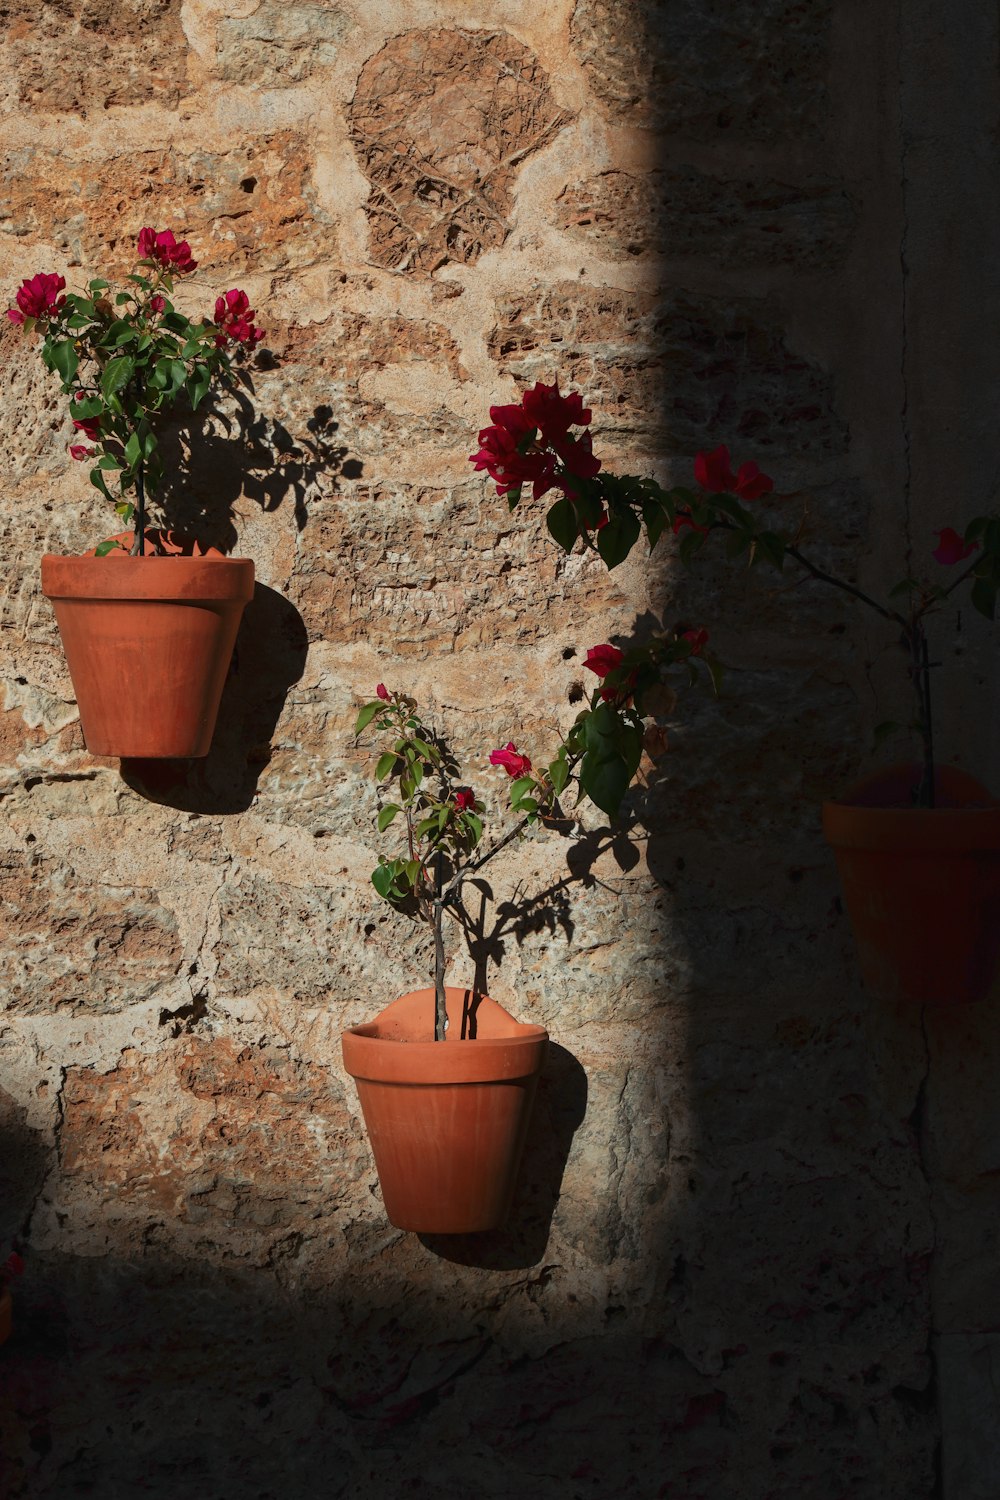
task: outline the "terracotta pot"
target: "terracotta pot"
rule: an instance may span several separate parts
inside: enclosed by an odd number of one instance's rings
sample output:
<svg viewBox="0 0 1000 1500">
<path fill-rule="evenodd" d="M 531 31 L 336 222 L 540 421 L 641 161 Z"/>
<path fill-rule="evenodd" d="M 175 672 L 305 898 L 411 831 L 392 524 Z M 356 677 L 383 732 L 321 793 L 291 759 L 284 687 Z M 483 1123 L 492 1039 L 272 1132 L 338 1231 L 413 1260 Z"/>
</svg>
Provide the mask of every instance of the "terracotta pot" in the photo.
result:
<svg viewBox="0 0 1000 1500">
<path fill-rule="evenodd" d="M 42 591 L 52 600 L 78 705 L 86 747 L 95 755 L 128 758 L 200 757 L 208 754 L 223 687 L 243 610 L 253 593 L 254 562 L 217 556 L 128 556 L 118 551 L 102 558 L 46 556 L 42 560 Z"/>
<path fill-rule="evenodd" d="M 429 988 L 408 993 L 382 1011 L 374 1020 L 342 1034 L 344 1065 L 356 1082 L 389 1220 L 400 1229 L 429 1233 L 465 1233 L 497 1228 L 505 1221 L 510 1207 L 547 1038 L 543 1027 L 519 1023 L 490 998 L 447 986 L 448 1039 L 442 1043 L 433 1041 L 434 991 Z"/>
<path fill-rule="evenodd" d="M 6 1342 L 10 1335 L 12 1326 L 12 1299 L 9 1287 L 5 1286 L 0 1291 L 0 1345 Z"/>
<path fill-rule="evenodd" d="M 910 789 L 919 779 L 919 766 L 895 766 L 866 779 L 841 800 L 823 805 L 823 830 L 834 851 L 847 911 L 852 924 L 865 984 L 884 1000 L 937 1004 L 975 1001 L 984 998 L 993 984 L 1000 958 L 1000 806 L 976 779 L 951 767 L 937 770 L 934 809 L 921 809 L 910 806 Z"/>
</svg>

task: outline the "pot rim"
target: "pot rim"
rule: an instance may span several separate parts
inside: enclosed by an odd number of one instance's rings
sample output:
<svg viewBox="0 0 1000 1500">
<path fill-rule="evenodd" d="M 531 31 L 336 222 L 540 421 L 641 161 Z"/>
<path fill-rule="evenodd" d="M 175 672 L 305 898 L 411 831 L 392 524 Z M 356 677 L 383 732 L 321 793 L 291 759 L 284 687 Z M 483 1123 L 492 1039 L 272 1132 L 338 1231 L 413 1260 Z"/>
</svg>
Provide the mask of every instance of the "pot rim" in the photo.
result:
<svg viewBox="0 0 1000 1500">
<path fill-rule="evenodd" d="M 41 560 L 42 591 L 47 598 L 90 601 L 175 600 L 198 602 L 248 602 L 253 597 L 255 570 L 253 559 L 225 557 L 159 556 L 100 558 L 92 556 L 45 554 Z"/>
<path fill-rule="evenodd" d="M 503 1082 L 530 1077 L 539 1071 L 549 1033 L 537 1024 L 519 1022 L 489 997 L 482 996 L 509 1027 L 505 1034 L 463 1039 L 457 1032 L 442 1043 L 432 1040 L 409 1040 L 377 1034 L 386 1014 L 405 1002 L 425 1002 L 434 991 L 426 989 L 408 992 L 372 1020 L 343 1030 L 341 1037 L 345 1069 L 353 1077 L 369 1081 L 417 1086 L 429 1084 Z M 456 1001 L 473 991 L 467 987 L 447 985 L 445 994 Z"/>
</svg>

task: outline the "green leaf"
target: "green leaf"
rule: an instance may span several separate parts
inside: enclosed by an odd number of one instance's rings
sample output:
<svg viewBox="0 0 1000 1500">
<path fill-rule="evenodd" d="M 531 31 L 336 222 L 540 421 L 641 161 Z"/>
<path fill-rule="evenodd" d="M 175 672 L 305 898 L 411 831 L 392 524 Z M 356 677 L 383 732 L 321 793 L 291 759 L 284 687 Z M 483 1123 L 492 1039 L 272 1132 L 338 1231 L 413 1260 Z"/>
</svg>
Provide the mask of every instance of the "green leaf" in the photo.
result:
<svg viewBox="0 0 1000 1500">
<path fill-rule="evenodd" d="M 871 753 L 875 752 L 885 740 L 906 726 L 894 721 L 883 721 L 874 727 L 872 735 Z"/>
<path fill-rule="evenodd" d="M 202 364 L 197 364 L 187 379 L 187 389 L 192 408 L 196 410 L 207 393 L 211 383 L 212 373 L 209 367 Z"/>
<path fill-rule="evenodd" d="M 107 454 L 103 454 L 98 461 L 97 467 L 105 472 L 116 471 L 121 467 L 118 460 L 113 455 Z"/>
<path fill-rule="evenodd" d="M 97 396 L 89 396 L 72 401 L 70 405 L 70 415 L 75 420 L 83 420 L 101 416 L 105 409 L 103 400 Z"/>
<path fill-rule="evenodd" d="M 683 563 L 688 564 L 704 544 L 706 539 L 704 534 L 694 530 L 685 530 L 678 547 L 678 554 Z"/>
<path fill-rule="evenodd" d="M 130 435 L 125 445 L 124 452 L 124 456 L 126 463 L 129 468 L 134 468 L 139 462 L 141 455 L 140 441 L 137 433 L 134 430 Z"/>
<path fill-rule="evenodd" d="M 359 734 L 365 729 L 375 716 L 382 705 L 380 700 L 374 700 L 363 707 L 360 711 L 357 718 L 355 730 L 355 735 Z"/>
<path fill-rule="evenodd" d="M 420 754 L 433 763 L 436 763 L 438 756 L 436 751 L 432 746 L 422 739 L 414 735 L 411 739 L 410 743 Z"/>
<path fill-rule="evenodd" d="M 517 800 L 530 788 L 534 786 L 534 778 L 531 776 L 523 776 L 515 779 L 510 786 L 510 795 L 512 803 L 516 804 Z"/>
<path fill-rule="evenodd" d="M 103 557 L 115 550 L 120 550 L 120 543 L 112 540 L 107 540 L 98 544 L 94 550 L 95 557 Z"/>
<path fill-rule="evenodd" d="M 522 489 L 520 486 L 515 489 L 508 490 L 506 497 L 510 513 L 515 510 L 520 501 L 522 493 Z"/>
<path fill-rule="evenodd" d="M 114 501 L 108 489 L 102 473 L 100 469 L 96 467 L 90 470 L 90 480 L 93 485 L 100 490 L 109 501 Z"/>
<path fill-rule="evenodd" d="M 599 809 L 610 816 L 615 816 L 637 770 L 642 750 L 642 731 L 638 725 L 627 721 L 607 704 L 602 703 L 581 719 L 582 735 L 586 749 L 580 764 L 579 778 L 582 790 Z"/>
<path fill-rule="evenodd" d="M 119 356 L 110 360 L 104 370 L 101 380 L 101 389 L 106 399 L 115 395 L 127 385 L 134 375 L 134 362 L 129 356 Z"/>
<path fill-rule="evenodd" d="M 616 514 L 597 534 L 597 548 L 608 569 L 613 569 L 626 559 L 641 535 L 641 524 L 639 518 L 630 512 Z"/>
<path fill-rule="evenodd" d="M 569 765 L 565 755 L 560 755 L 548 768 L 549 777 L 556 795 L 560 795 L 565 789 L 569 776 Z"/>
<path fill-rule="evenodd" d="M 781 537 L 772 532 L 764 531 L 757 534 L 755 539 L 756 555 L 762 558 L 772 566 L 781 571 L 784 563 L 785 545 Z"/>
<path fill-rule="evenodd" d="M 390 899 L 390 894 L 394 881 L 394 876 L 392 868 L 388 863 L 380 863 L 378 867 L 373 871 L 371 877 L 372 883 L 379 895 L 386 899 Z"/>
<path fill-rule="evenodd" d="M 61 377 L 64 389 L 69 389 L 79 365 L 79 359 L 74 343 L 68 340 L 55 343 L 51 349 L 51 366 Z"/>
<path fill-rule="evenodd" d="M 997 589 L 997 583 L 976 576 L 973 581 L 971 589 L 971 603 L 976 610 L 990 620 L 995 619 L 995 612 Z"/>
<path fill-rule="evenodd" d="M 88 281 L 88 290 L 93 293 L 108 289 L 109 284 L 105 279 L 96 278 Z"/>
<path fill-rule="evenodd" d="M 414 859 L 406 862 L 403 866 L 402 872 L 408 881 L 411 889 L 416 890 L 418 887 L 421 869 L 421 864 L 419 860 Z"/>
<path fill-rule="evenodd" d="M 646 528 L 648 544 L 650 552 L 654 549 L 664 530 L 670 518 L 664 505 L 654 500 L 645 500 L 642 505 L 642 515 Z"/>
<path fill-rule="evenodd" d="M 888 594 L 888 599 L 894 599 L 908 593 L 919 586 L 916 580 L 909 578 L 902 580 L 892 587 Z"/>
<path fill-rule="evenodd" d="M 377 826 L 380 833 L 384 832 L 390 825 L 401 810 L 397 804 L 386 804 L 379 812 L 377 820 Z"/>
<path fill-rule="evenodd" d="M 482 836 L 483 828 L 482 820 L 475 813 L 467 812 L 462 815 L 462 820 L 471 834 L 473 844 L 478 844 Z"/>
<path fill-rule="evenodd" d="M 395 767 L 398 758 L 395 752 L 389 751 L 381 756 L 377 763 L 375 773 L 376 779 L 380 781 L 386 779 L 391 773 Z"/>
<path fill-rule="evenodd" d="M 125 292 L 121 292 L 115 295 L 115 305 L 123 305 L 132 301 L 133 300 L 131 295 Z M 132 280 L 136 278 L 128 278 Z"/>
<path fill-rule="evenodd" d="M 571 552 L 579 536 L 579 528 L 576 513 L 571 501 L 564 496 L 550 508 L 546 520 L 547 527 L 554 540 L 567 553 Z"/>
<path fill-rule="evenodd" d="M 713 657 L 704 654 L 701 659 L 704 663 L 710 677 L 714 694 L 716 697 L 720 696 L 723 682 L 723 668 L 720 662 Z"/>
</svg>

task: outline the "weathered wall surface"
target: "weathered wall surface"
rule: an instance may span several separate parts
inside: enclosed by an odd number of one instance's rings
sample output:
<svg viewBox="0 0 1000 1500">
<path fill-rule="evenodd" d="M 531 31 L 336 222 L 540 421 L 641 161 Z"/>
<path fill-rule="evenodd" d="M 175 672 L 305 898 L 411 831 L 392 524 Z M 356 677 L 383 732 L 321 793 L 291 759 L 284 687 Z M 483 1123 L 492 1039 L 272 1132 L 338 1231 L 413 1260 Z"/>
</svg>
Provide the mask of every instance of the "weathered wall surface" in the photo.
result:
<svg viewBox="0 0 1000 1500">
<path fill-rule="evenodd" d="M 974 1311 L 992 1151 L 955 1152 L 979 1127 L 960 1112 L 949 1036 L 870 1011 L 857 979 L 817 804 L 864 765 L 871 725 L 894 714 L 886 641 L 836 600 L 706 565 L 684 575 L 668 551 L 616 571 L 556 553 L 533 506 L 511 515 L 466 462 L 489 406 L 538 378 L 584 389 L 607 465 L 687 479 L 694 451 L 723 441 L 810 498 L 808 531 L 825 557 L 879 587 L 899 576 L 898 555 L 965 511 L 938 502 L 953 427 L 937 422 L 923 348 L 950 348 L 931 290 L 943 254 L 972 256 L 972 239 L 941 234 L 930 207 L 940 126 L 906 101 L 932 23 L 841 0 L 700 5 L 602 0 L 469 0 L 65 0 L 48 6 L 0 0 L 0 242 L 7 289 L 42 268 L 73 279 L 124 268 L 143 224 L 183 232 L 201 264 L 192 312 L 235 283 L 247 288 L 267 335 L 250 402 L 172 434 L 171 502 L 255 561 L 261 586 L 243 627 L 213 752 L 202 765 L 118 765 L 87 754 L 38 565 L 42 552 L 85 550 L 109 528 L 67 448 L 69 424 L 57 393 L 15 329 L 3 324 L 0 934 L 0 1245 L 23 1235 L 28 1263 L 17 1332 L 0 1365 L 3 1497 L 208 1495 L 214 1500 L 311 1500 L 320 1495 L 595 1495 L 912 1500 L 937 1492 L 930 1266 L 936 1249 L 962 1270 L 943 1328 L 971 1341 L 949 1346 L 962 1422 L 985 1388 L 991 1322 Z M 374 794 L 351 725 L 377 681 L 413 691 L 447 729 L 479 794 L 497 800 L 486 753 L 509 738 L 541 752 L 574 716 L 585 649 L 655 620 L 705 622 L 730 671 L 723 701 L 681 697 L 664 760 L 646 767 L 620 833 L 532 838 L 490 871 L 494 897 L 475 953 L 453 944 L 448 977 L 464 982 L 486 960 L 490 993 L 555 1040 L 512 1226 L 482 1243 L 432 1244 L 388 1228 L 338 1033 L 426 978 L 430 945 L 372 892 Z M 975 95 L 997 41 L 985 20 L 956 41 L 959 75 L 987 124 L 996 80 Z M 989 722 L 956 722 L 946 752 L 989 773 Z M 961 363 L 951 360 L 947 408 L 983 443 L 988 388 L 966 407 Z M 961 1040 L 982 1078 L 996 1039 L 973 1017 Z M 951 1196 L 947 1245 L 925 1175 L 934 1168 Z M 967 650 L 961 619 L 947 618 L 941 651 Z"/>
</svg>

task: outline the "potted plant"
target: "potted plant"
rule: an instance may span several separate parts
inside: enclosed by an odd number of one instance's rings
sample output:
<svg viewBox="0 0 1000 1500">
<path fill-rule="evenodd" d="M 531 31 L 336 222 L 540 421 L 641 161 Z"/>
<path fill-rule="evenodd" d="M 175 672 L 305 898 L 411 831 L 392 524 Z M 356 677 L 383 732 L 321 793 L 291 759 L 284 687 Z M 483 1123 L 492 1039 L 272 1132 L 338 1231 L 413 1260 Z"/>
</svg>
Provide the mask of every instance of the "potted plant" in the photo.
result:
<svg viewBox="0 0 1000 1500">
<path fill-rule="evenodd" d="M 99 755 L 126 757 L 198 757 L 208 753 L 222 690 L 242 612 L 253 591 L 253 565 L 147 525 L 147 503 L 162 483 L 163 467 L 157 433 L 158 419 L 184 401 L 195 411 L 215 382 L 232 379 L 233 359 L 252 351 L 262 335 L 245 293 L 234 288 L 217 299 L 213 317 L 194 321 L 172 304 L 175 279 L 197 269 L 189 245 L 169 230 L 142 229 L 137 240 L 137 264 L 117 293 L 104 278 L 90 279 L 84 292 L 66 292 L 63 276 L 42 272 L 22 283 L 7 317 L 36 339 L 44 363 L 60 380 L 78 438 L 68 449 L 75 460 L 91 463 L 90 480 L 112 504 L 125 531 L 102 541 L 85 557 L 43 557 L 42 590 L 53 601 L 89 751 Z"/>
<path fill-rule="evenodd" d="M 570 434 L 570 426 L 589 426 L 590 414 L 575 394 L 559 399 L 557 386 L 537 385 L 515 406 L 495 407 L 472 462 L 491 476 L 514 509 L 528 484 L 536 498 L 556 490 L 547 518 L 549 532 L 566 552 L 579 543 L 596 549 L 609 568 L 624 560 L 644 532 L 651 549 L 665 533 L 677 536 L 681 559 L 689 563 L 716 538 L 723 538 L 728 557 L 781 570 L 790 565 L 808 579 L 843 592 L 879 616 L 902 646 L 914 704 L 912 727 L 920 746 L 919 758 L 875 774 L 823 808 L 823 829 L 834 850 L 865 979 L 873 991 L 891 1000 L 939 1003 L 982 999 L 993 984 L 1000 952 L 1000 807 L 981 784 L 956 768 L 935 764 L 930 659 L 926 621 L 964 586 L 975 609 L 993 620 L 1000 577 L 1000 516 L 976 516 L 962 532 L 943 527 L 932 555 L 938 569 L 964 566 L 955 577 L 904 577 L 881 600 L 817 564 L 800 546 L 800 532 L 777 528 L 753 505 L 774 491 L 773 481 L 750 461 L 734 472 L 726 446 L 696 455 L 693 486 L 663 487 L 650 478 L 610 475 L 594 454 L 589 432 Z M 614 687 L 640 666 L 651 647 L 628 653 L 607 680 Z M 877 739 L 902 726 L 886 723 L 876 729 Z"/>
<path fill-rule="evenodd" d="M 381 857 L 371 879 L 380 896 L 430 926 L 434 942 L 434 985 L 402 995 L 371 1021 L 342 1033 L 344 1066 L 355 1079 L 390 1221 L 399 1228 L 433 1233 L 466 1233 L 499 1227 L 507 1216 L 548 1035 L 541 1026 L 521 1023 L 483 993 L 445 983 L 445 920 L 466 926 L 461 894 L 464 883 L 533 825 L 551 826 L 561 818 L 559 800 L 573 791 L 613 815 L 638 768 L 644 740 L 643 714 L 664 701 L 664 675 L 677 664 L 696 672 L 699 656 L 704 662 L 704 632 L 689 631 L 662 639 L 634 671 L 620 675 L 621 652 L 608 642 L 589 650 L 585 664 L 600 680 L 550 762 L 541 771 L 511 742 L 491 752 L 489 762 L 507 775 L 513 824 L 484 846 L 484 810 L 475 791 L 463 783 L 439 736 L 425 725 L 414 698 L 379 684 L 376 697 L 359 712 L 355 734 L 374 731 L 375 777 L 385 790 L 377 819 L 378 832 L 401 835 L 400 853 Z"/>
</svg>

